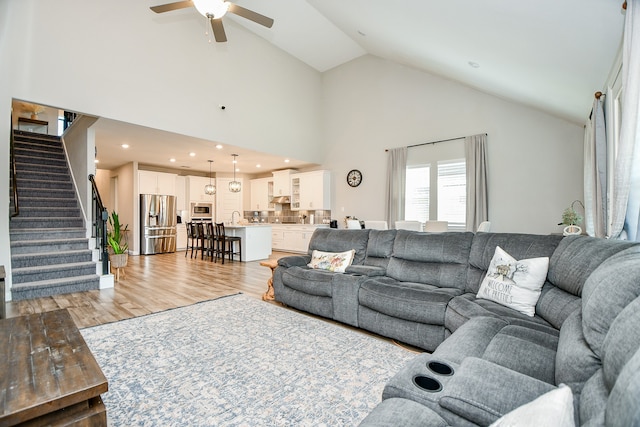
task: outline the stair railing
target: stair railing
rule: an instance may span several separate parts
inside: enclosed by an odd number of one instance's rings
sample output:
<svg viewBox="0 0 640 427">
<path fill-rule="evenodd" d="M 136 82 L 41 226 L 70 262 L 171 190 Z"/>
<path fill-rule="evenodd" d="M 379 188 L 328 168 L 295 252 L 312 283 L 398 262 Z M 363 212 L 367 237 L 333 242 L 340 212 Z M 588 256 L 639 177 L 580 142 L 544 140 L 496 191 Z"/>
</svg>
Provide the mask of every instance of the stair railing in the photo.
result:
<svg viewBox="0 0 640 427">
<path fill-rule="evenodd" d="M 10 157 L 11 161 L 12 181 L 13 192 L 14 208 L 14 212 L 11 213 L 11 217 L 15 217 L 19 215 L 19 201 L 17 187 L 17 177 L 16 162 L 14 148 L 14 133 L 12 128 L 13 126 L 13 120 L 11 119 L 12 124 L 10 128 L 11 129 L 10 136 Z"/>
<path fill-rule="evenodd" d="M 96 249 L 100 249 L 100 259 L 102 263 L 102 274 L 105 275 L 109 274 L 108 256 L 107 231 L 108 212 L 103 204 L 96 184 L 94 175 L 90 174 L 88 178 L 92 185 L 93 213 L 93 221 L 92 238 L 95 238 L 96 244 Z"/>
</svg>

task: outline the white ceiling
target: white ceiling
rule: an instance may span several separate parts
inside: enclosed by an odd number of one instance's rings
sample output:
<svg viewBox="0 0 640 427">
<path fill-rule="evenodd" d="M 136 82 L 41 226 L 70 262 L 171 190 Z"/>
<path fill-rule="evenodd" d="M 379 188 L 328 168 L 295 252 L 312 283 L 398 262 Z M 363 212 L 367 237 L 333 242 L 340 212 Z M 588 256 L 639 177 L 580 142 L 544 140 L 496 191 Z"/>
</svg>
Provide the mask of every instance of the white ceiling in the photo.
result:
<svg viewBox="0 0 640 427">
<path fill-rule="evenodd" d="M 540 0 L 527 2 L 496 0 L 350 0 L 236 0 L 238 4 L 275 19 L 274 27 L 267 29 L 247 20 L 230 14 L 223 19 L 231 19 L 319 71 L 323 72 L 365 54 L 370 54 L 448 78 L 497 96 L 525 104 L 580 124 L 588 116 L 594 92 L 602 89 L 620 46 L 624 19 L 620 0 Z M 208 171 L 208 163 L 199 156 L 196 162 L 187 157 L 189 151 L 202 151 L 207 141 L 200 140 L 101 119 L 97 123 L 97 141 L 102 169 L 126 159 L 167 167 L 167 156 L 176 156 L 178 167 L 187 166 L 194 170 Z M 231 151 L 238 153 L 242 173 L 256 173 L 255 164 L 260 162 L 264 171 L 306 165 L 293 160 L 287 165 L 278 157 L 227 147 Z M 125 153 L 119 146 L 126 137 L 137 143 Z M 214 170 L 231 168 L 214 164 Z M 153 149 L 144 148 L 149 143 L 155 144 Z M 193 9 L 194 18 L 201 16 Z M 253 171 L 245 169 L 245 165 L 253 167 Z M 153 5 L 165 3 L 154 0 Z"/>
<path fill-rule="evenodd" d="M 108 119 L 100 118 L 93 126 L 95 133 L 98 169 L 111 169 L 137 160 L 141 165 L 205 172 L 209 171 L 209 159 L 214 160 L 210 167 L 213 172 L 233 173 L 232 154 L 238 154 L 236 168 L 237 173 L 260 174 L 268 171 L 292 168 L 296 169 L 306 167 L 309 163 L 231 146 L 221 146 L 221 148 L 212 148 L 211 141 L 145 127 Z M 126 148 L 122 147 L 123 143 L 129 146 Z"/>
</svg>

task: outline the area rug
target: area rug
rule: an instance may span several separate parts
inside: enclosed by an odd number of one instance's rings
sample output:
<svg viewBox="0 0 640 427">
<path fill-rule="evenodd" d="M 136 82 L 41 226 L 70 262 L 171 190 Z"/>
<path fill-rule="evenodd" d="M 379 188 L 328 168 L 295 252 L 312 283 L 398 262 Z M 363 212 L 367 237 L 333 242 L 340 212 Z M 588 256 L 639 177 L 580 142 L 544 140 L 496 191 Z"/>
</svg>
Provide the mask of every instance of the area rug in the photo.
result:
<svg viewBox="0 0 640 427">
<path fill-rule="evenodd" d="M 380 402 L 383 387 L 390 377 L 415 355 L 389 342 L 244 295 L 235 295 L 186 307 L 80 330 L 108 380 L 110 390 L 102 396 L 106 406 L 109 426 L 355 426 Z"/>
</svg>

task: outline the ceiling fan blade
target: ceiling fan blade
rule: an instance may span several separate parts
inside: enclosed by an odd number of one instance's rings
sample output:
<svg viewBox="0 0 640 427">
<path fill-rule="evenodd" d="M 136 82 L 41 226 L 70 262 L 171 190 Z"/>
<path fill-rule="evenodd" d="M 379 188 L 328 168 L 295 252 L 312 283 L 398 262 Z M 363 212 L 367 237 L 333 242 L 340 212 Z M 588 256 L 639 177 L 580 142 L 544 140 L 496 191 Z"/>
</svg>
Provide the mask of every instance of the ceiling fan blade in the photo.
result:
<svg viewBox="0 0 640 427">
<path fill-rule="evenodd" d="M 150 7 L 151 10 L 157 13 L 162 13 L 166 12 L 180 9 L 194 6 L 193 1 L 189 0 L 185 1 L 181 1 L 162 5 L 154 6 Z"/>
<path fill-rule="evenodd" d="M 226 34 L 221 19 L 218 19 L 210 18 L 210 21 L 214 36 L 216 42 L 226 42 L 227 40 Z"/>
<path fill-rule="evenodd" d="M 237 15 L 243 17 L 266 27 L 271 28 L 274 22 L 274 20 L 270 18 L 253 11 L 237 5 L 228 1 L 229 6 L 228 11 Z"/>
</svg>

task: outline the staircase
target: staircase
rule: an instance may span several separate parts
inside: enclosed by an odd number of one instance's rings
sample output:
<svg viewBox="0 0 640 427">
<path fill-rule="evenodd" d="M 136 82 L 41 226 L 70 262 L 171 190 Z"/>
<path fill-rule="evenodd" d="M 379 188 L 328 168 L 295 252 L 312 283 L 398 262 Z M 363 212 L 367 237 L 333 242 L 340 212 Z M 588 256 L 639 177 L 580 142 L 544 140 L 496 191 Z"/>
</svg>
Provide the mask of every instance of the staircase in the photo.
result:
<svg viewBox="0 0 640 427">
<path fill-rule="evenodd" d="M 92 256 L 81 210 L 78 203 L 60 137 L 14 130 L 14 153 L 16 162 L 19 215 L 11 218 L 10 227 L 12 278 L 12 300 L 20 300 L 90 290 L 99 288 L 100 279 L 96 272 L 96 263 L 92 261 Z M 13 213 L 13 192 L 11 192 L 10 208 Z"/>
</svg>

